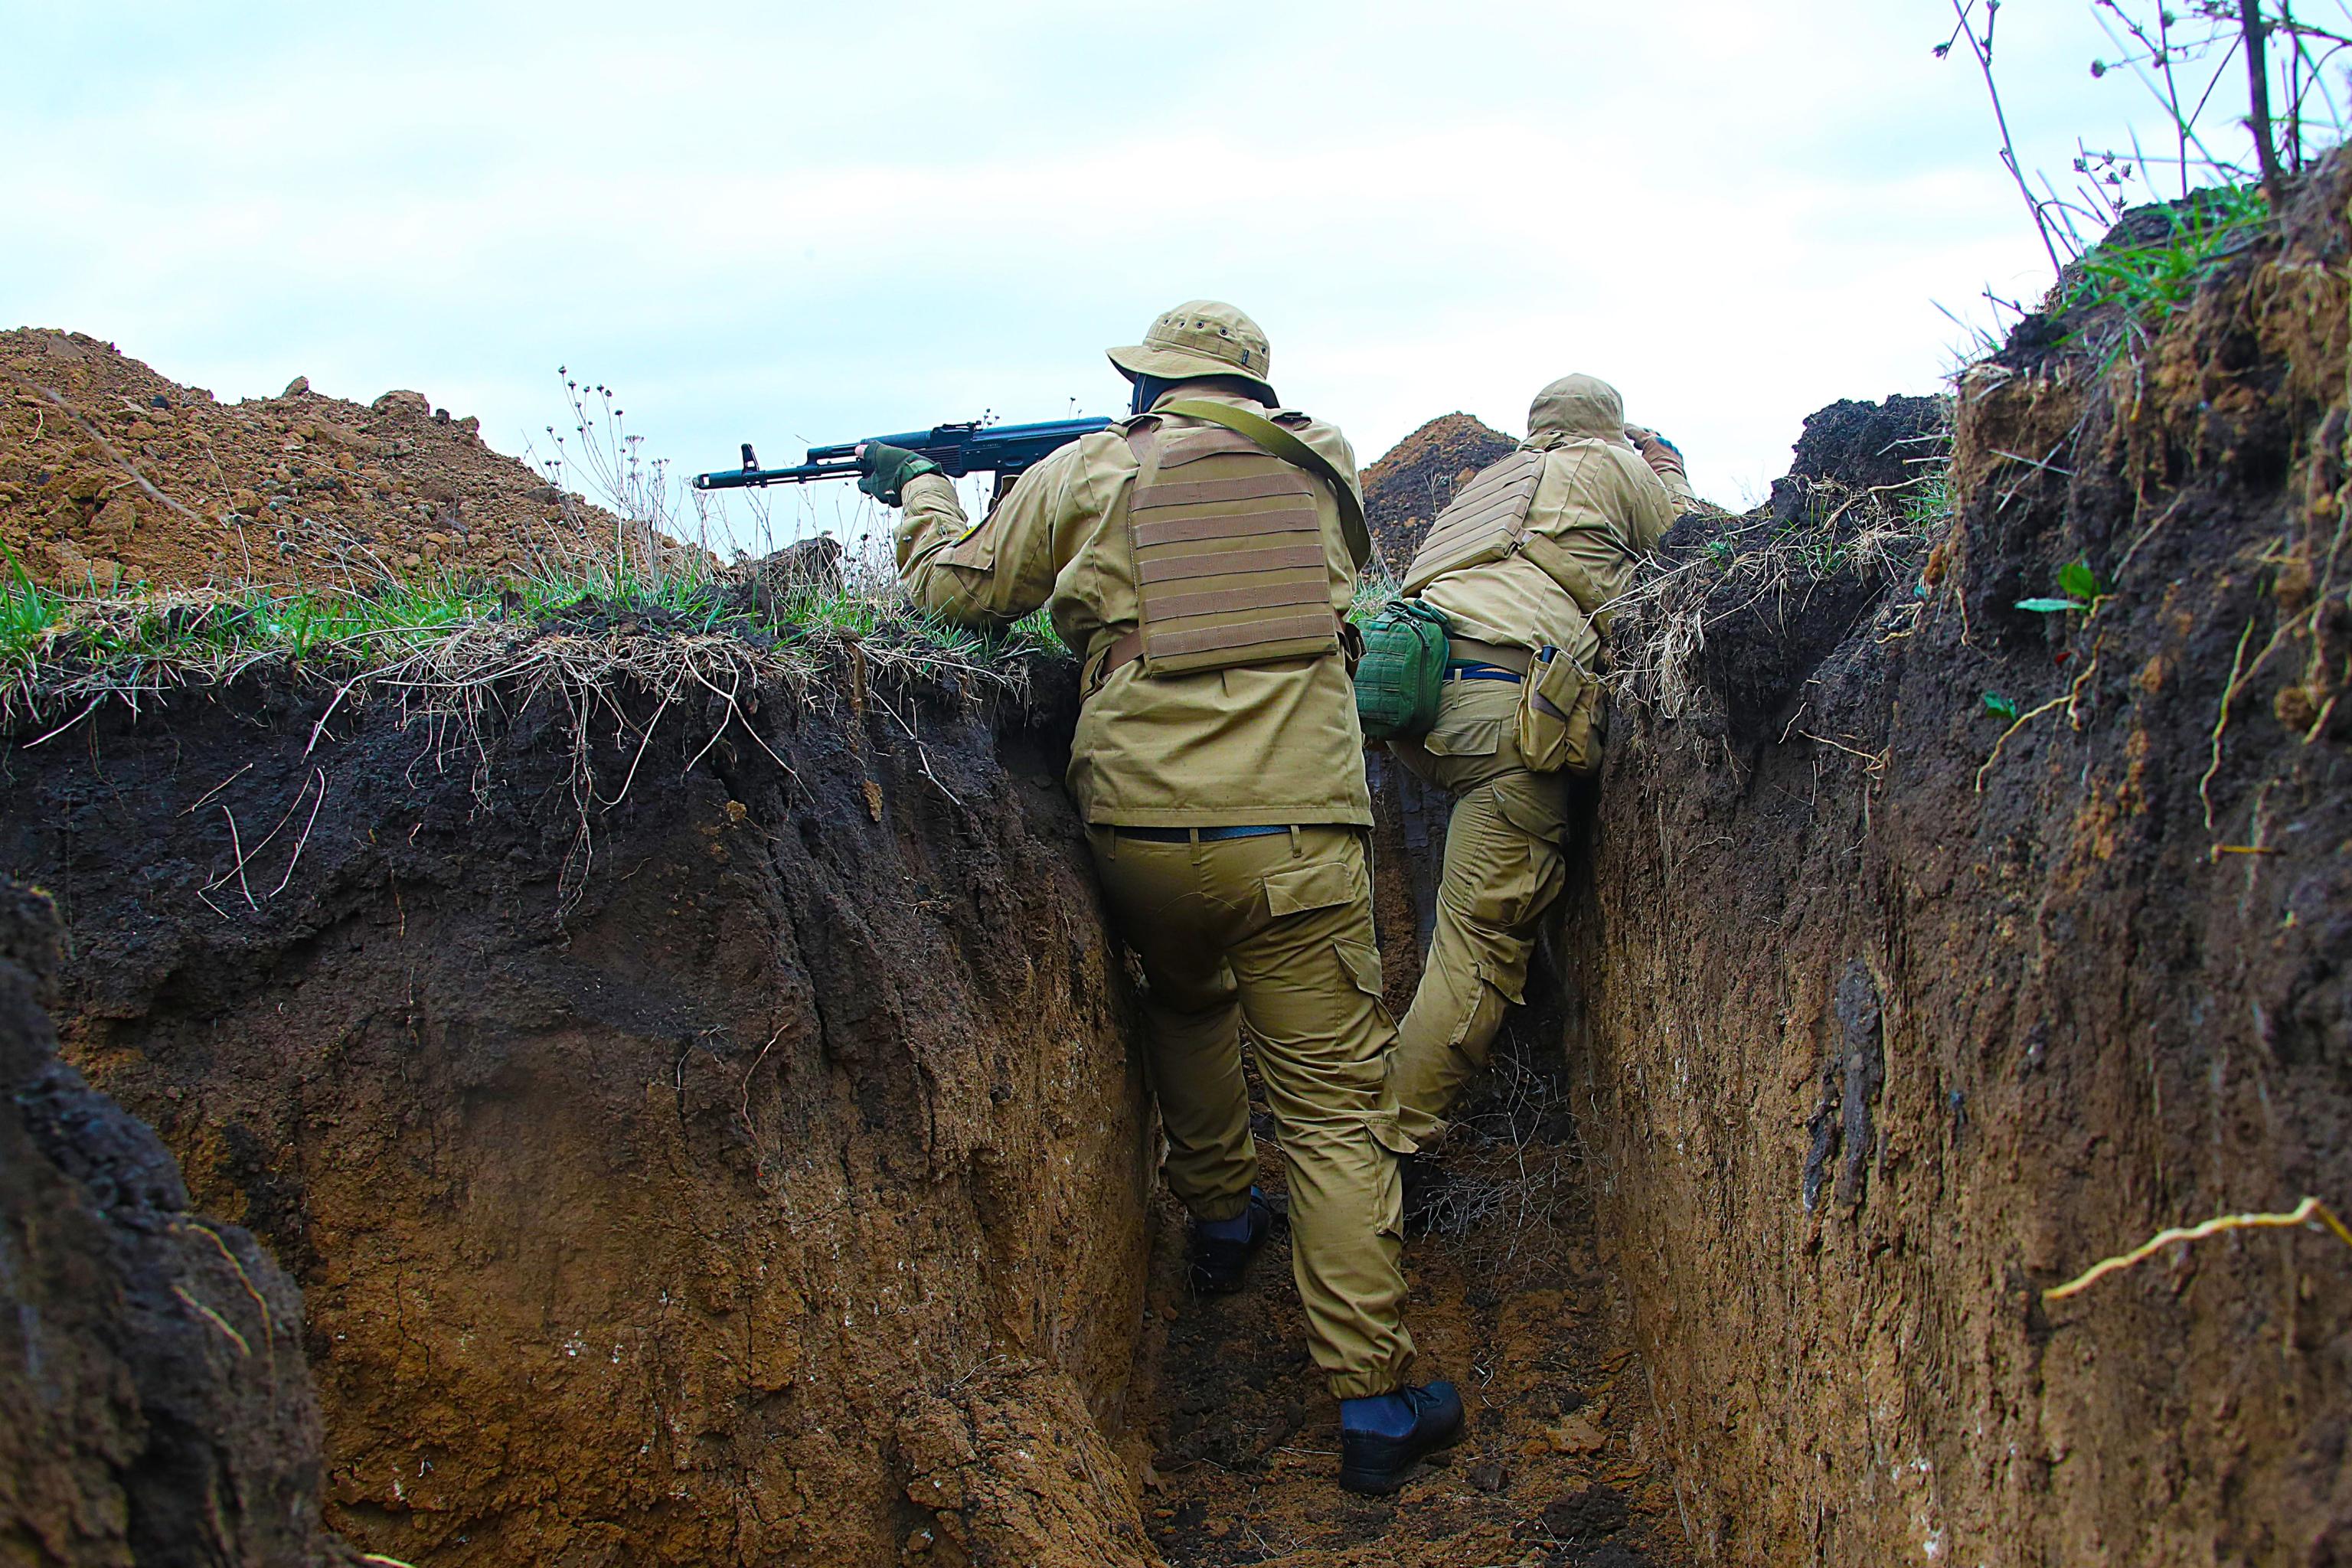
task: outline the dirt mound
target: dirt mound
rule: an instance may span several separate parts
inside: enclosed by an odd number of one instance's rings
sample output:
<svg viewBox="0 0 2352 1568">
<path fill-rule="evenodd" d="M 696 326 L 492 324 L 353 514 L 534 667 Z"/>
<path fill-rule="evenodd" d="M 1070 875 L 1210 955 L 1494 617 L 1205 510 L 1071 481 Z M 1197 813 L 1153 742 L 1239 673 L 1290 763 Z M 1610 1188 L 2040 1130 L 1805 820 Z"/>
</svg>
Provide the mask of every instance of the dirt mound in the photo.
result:
<svg viewBox="0 0 2352 1568">
<path fill-rule="evenodd" d="M 302 1283 L 331 1450 L 331 1517 L 367 1549 L 432 1563 L 672 1564 L 1148 1562 L 1122 1434 L 1145 1272 L 1145 1105 L 1081 830 L 1055 774 L 1075 707 L 1073 670 L 1045 671 L 1037 707 L 988 707 L 955 688 L 875 676 L 853 651 L 824 684 L 664 701 L 618 685 L 584 704 L 485 688 L 478 725 L 445 716 L 404 729 L 398 700 L 252 677 L 143 717 L 110 706 L 51 746 L 9 745 L 0 802 L 0 862 L 57 887 L 71 938 L 60 1017 L 77 1064 L 157 1124 L 204 1205 L 249 1225 Z"/>
<path fill-rule="evenodd" d="M 417 392 L 390 391 L 367 406 L 313 393 L 300 378 L 281 395 L 223 405 L 205 390 L 181 386 L 106 343 L 78 334 L 30 329 L 0 333 L 0 540 L 37 580 L 65 587 L 186 586 L 231 582 L 314 587 L 379 583 L 387 575 L 447 569 L 492 576 L 573 565 L 612 549 L 614 520 L 482 443 L 475 418 L 455 418 Z"/>
<path fill-rule="evenodd" d="M 1855 490 L 1902 486 L 1916 479 L 1923 465 L 1940 459 L 1948 441 L 1952 403 L 1948 397 L 1895 395 L 1879 404 L 1844 399 L 1807 416 L 1793 449 L 1790 474 L 1781 482 L 1831 479 Z"/>
<path fill-rule="evenodd" d="M 1473 475 L 1517 447 L 1517 439 L 1493 430 L 1474 416 L 1457 412 L 1434 418 L 1411 433 L 1362 473 L 1367 521 L 1389 572 L 1402 575 L 1433 518 Z"/>
<path fill-rule="evenodd" d="M 1808 418 L 1792 473 L 1775 481 L 1767 505 L 1744 517 L 1698 511 L 1680 519 L 1663 542 L 1669 558 L 1695 563 L 1698 577 L 1671 584 L 1687 605 L 1681 626 L 1652 627 L 1645 640 L 1653 647 L 1678 645 L 1692 671 L 1721 701 L 1691 717 L 1697 726 L 1744 745 L 1780 734 L 1789 700 L 1896 586 L 1915 583 L 1931 543 L 1918 518 L 1940 504 L 1937 489 L 1951 455 L 1948 399 L 1895 396 L 1880 405 L 1845 400 Z M 1665 671 L 1643 670 L 1654 681 Z"/>
<path fill-rule="evenodd" d="M 2194 300 L 2112 360 L 2068 322 L 2040 322 L 1961 384 L 1947 515 L 1904 550 L 1861 558 L 1816 508 L 1680 542 L 1672 561 L 1706 605 L 1629 612 L 1633 698 L 1617 709 L 1595 836 L 1570 895 L 1577 1058 L 1603 1235 L 1622 1237 L 1637 1321 L 1702 1551 L 1723 1562 L 2338 1563 L 2352 1559 L 2344 1412 L 2352 1408 L 2352 1252 L 2319 1232 L 2242 1231 L 2179 1247 L 2060 1302 L 2042 1291 L 2169 1226 L 2352 1193 L 2351 808 L 2338 694 L 2352 681 L 2352 554 L 2346 520 L 2347 284 L 2311 235 L 2341 250 L 2352 167 L 2338 160 L 2311 183 L 2285 233 L 2225 260 Z M 1852 490 L 1881 447 L 1885 413 L 1845 409 L 1813 466 Z M 1822 628 L 1711 661 L 1739 617 Z"/>
<path fill-rule="evenodd" d="M 318 1409 L 301 1350 L 302 1302 L 292 1283 L 245 1230 L 193 1215 L 178 1168 L 152 1132 L 58 1061 L 46 1013 L 58 968 L 59 931 L 48 899 L 0 878 L 0 1281 L 11 1309 L 0 1335 L 0 1556 L 13 1563 L 73 1565 L 203 1562 L 258 1567 L 352 1562 L 320 1523 L 321 1445 Z"/>
</svg>

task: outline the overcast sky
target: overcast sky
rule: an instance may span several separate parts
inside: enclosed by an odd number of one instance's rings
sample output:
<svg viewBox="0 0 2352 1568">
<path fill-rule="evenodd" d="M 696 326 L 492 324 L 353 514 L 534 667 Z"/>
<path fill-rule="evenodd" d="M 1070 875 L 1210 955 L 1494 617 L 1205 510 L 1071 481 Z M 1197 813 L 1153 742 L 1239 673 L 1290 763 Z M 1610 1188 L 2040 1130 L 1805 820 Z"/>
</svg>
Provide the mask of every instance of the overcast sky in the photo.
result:
<svg viewBox="0 0 2352 1568">
<path fill-rule="evenodd" d="M 1012 420 L 1123 411 L 1125 389 L 1100 355 L 1183 298 L 1228 298 L 1266 327 L 1283 398 L 1340 424 L 1366 463 L 1431 416 L 1462 408 L 1516 434 L 1537 386 L 1573 369 L 1614 381 L 1633 417 L 1678 439 L 1702 490 L 1736 506 L 1780 474 L 1804 415 L 1832 400 L 1935 389 L 1962 335 L 1936 306 L 1982 318 L 1981 289 L 2031 298 L 2048 278 L 1970 63 L 1930 53 L 1952 28 L 1947 0 L 1546 0 L 1539 4 L 397 4 L 0 2 L 0 321 L 84 331 L 221 397 L 274 393 L 297 374 L 343 397 L 417 387 L 511 452 L 564 416 L 557 365 L 619 388 L 632 426 L 682 469 L 728 466 L 747 437 L 774 463 L 806 445 L 992 412 Z M 2081 0 L 2011 0 L 2000 17 L 2004 92 L 2029 164 L 2064 170 L 2078 133 L 2098 144 L 2153 121 L 2128 77 L 2088 74 L 2107 46 Z"/>
</svg>

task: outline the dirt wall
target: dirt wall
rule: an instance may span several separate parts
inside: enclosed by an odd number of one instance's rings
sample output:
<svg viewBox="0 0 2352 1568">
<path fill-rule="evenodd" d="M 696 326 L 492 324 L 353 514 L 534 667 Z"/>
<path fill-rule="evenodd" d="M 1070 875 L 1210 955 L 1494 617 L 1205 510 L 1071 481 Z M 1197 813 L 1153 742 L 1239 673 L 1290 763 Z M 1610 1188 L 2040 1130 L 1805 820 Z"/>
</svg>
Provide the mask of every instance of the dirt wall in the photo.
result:
<svg viewBox="0 0 2352 1568">
<path fill-rule="evenodd" d="M 806 691 L 771 687 L 685 719 L 619 687 L 577 707 L 551 698 L 404 728 L 397 702 L 339 703 L 335 681 L 275 674 L 135 716 L 110 707 L 44 746 L 11 743 L 0 765 L 0 865 L 54 889 L 68 928 L 61 1016 L 69 1056 L 162 1131 L 201 1205 L 247 1225 L 301 1283 L 331 1450 L 331 1518 L 366 1549 L 442 1565 L 1148 1562 L 1119 1435 L 1144 1277 L 1144 1101 L 1079 829 L 1056 778 L 1068 672 L 1040 672 L 1042 697 L 982 700 L 945 684 L 869 679 L 856 656 Z"/>
<path fill-rule="evenodd" d="M 1654 616 L 1647 700 L 1622 703 L 1569 935 L 1581 1007 L 1570 1027 L 1599 1195 L 1703 1552 L 1719 1563 L 2336 1563 L 2352 1561 L 2352 1251 L 2319 1231 L 2241 1230 L 2173 1248 L 2070 1300 L 2046 1304 L 2042 1291 L 2175 1224 L 2352 1197 L 2352 765 L 2336 699 L 2347 682 L 2345 195 L 2338 164 L 2274 238 L 2235 257 L 2150 341 L 2105 320 L 2034 321 L 1960 386 L 1949 522 L 1859 567 L 1851 519 L 1777 584 L 1725 576 L 1675 653 Z M 2098 578 L 2096 608 L 2035 614 L 2017 600 L 2063 595 L 2061 569 L 2080 562 Z M 1705 526 L 1685 523 L 1672 563 L 1714 573 Z M 1843 443 L 1867 458 L 1906 434 L 1895 409 L 1875 439 Z M 1841 506 L 1871 480 L 1838 472 L 1821 497 Z"/>
<path fill-rule="evenodd" d="M 292 1568 L 352 1561 L 320 1521 L 323 1463 L 318 1406 L 300 1346 L 301 1300 L 291 1282 L 246 1231 L 193 1214 L 177 1167 L 152 1132 L 58 1060 L 45 1005 L 53 999 L 61 934 L 47 898 L 0 878 L 0 1291 L 9 1310 L 0 1319 L 0 1561 L 30 1568 L 99 1568 L 205 1563 L 230 1568 Z"/>
</svg>

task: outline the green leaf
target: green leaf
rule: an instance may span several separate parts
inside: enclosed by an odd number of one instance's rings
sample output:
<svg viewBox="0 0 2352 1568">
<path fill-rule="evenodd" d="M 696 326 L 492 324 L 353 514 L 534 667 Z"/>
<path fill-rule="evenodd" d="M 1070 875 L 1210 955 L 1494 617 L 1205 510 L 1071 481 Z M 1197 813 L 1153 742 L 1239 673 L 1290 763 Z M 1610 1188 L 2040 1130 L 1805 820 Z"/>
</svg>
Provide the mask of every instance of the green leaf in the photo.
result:
<svg viewBox="0 0 2352 1568">
<path fill-rule="evenodd" d="M 2034 597 L 2015 602 L 2015 608 L 2039 614 L 2053 614 L 2085 610 L 2090 606 L 2081 600 L 2070 598 Z"/>
<path fill-rule="evenodd" d="M 1988 710 L 2012 722 L 2018 719 L 2020 711 L 2014 700 L 1998 692 L 1988 690 L 1983 695 L 1983 703 Z"/>
<path fill-rule="evenodd" d="M 2074 599 L 2088 602 L 2100 597 L 2103 592 L 2101 582 L 2085 560 L 2063 565 L 2058 574 L 2058 584 L 2064 593 Z"/>
</svg>

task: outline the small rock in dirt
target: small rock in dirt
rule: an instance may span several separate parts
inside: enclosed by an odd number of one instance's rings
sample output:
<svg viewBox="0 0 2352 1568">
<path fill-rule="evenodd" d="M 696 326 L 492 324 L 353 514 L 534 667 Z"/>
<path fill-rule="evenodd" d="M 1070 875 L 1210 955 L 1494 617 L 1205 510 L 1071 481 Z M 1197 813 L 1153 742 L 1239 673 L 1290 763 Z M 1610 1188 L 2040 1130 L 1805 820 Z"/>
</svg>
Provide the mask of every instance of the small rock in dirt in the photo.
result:
<svg viewBox="0 0 2352 1568">
<path fill-rule="evenodd" d="M 1503 1490 L 1507 1483 L 1507 1468 L 1500 1461 L 1490 1459 L 1478 1464 L 1470 1470 L 1468 1479 L 1473 1488 L 1482 1492 L 1492 1494 Z"/>
<path fill-rule="evenodd" d="M 383 393 L 370 405 L 371 411 L 382 415 L 396 414 L 422 417 L 430 417 L 432 405 L 429 399 L 420 392 L 404 389 L 394 389 Z"/>
<path fill-rule="evenodd" d="M 1605 1446 L 1607 1438 L 1592 1423 L 1581 1415 L 1568 1416 L 1547 1433 L 1551 1447 L 1559 1452 L 1578 1455 L 1594 1452 Z"/>
</svg>

